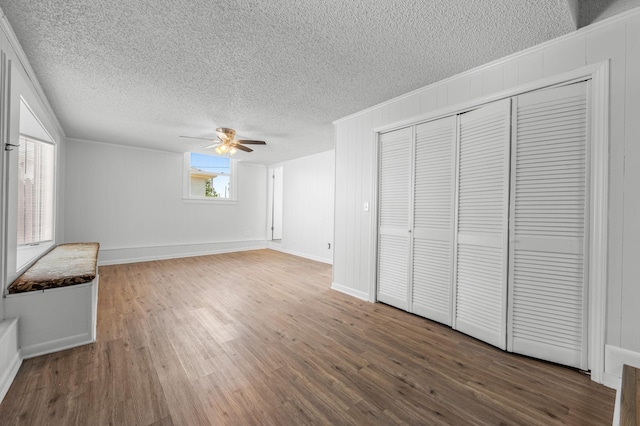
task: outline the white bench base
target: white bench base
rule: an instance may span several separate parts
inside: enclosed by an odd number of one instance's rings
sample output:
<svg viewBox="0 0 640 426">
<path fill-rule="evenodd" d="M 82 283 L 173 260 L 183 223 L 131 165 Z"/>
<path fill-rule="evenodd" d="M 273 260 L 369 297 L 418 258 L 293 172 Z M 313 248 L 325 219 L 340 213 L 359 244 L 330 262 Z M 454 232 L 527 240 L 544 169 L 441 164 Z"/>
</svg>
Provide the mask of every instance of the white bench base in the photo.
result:
<svg viewBox="0 0 640 426">
<path fill-rule="evenodd" d="M 99 275 L 95 279 L 87 283 L 57 288 L 6 295 L 4 316 L 8 318 L 14 317 L 18 319 L 18 340 L 21 357 L 25 359 L 95 342 L 96 337 L 98 288 Z"/>
</svg>

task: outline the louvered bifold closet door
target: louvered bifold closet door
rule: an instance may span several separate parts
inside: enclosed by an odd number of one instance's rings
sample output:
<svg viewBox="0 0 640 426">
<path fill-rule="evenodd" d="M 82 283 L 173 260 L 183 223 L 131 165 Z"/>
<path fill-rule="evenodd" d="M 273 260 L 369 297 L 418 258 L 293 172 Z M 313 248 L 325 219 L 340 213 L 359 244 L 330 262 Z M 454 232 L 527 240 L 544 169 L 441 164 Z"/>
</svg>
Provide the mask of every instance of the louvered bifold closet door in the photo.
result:
<svg viewBox="0 0 640 426">
<path fill-rule="evenodd" d="M 380 148 L 379 157 L 379 223 L 377 300 L 405 310 L 408 310 L 408 296 L 410 245 L 410 216 L 412 200 L 411 194 L 412 154 L 412 142 L 413 128 L 406 128 L 387 133 L 381 135 L 379 141 Z"/>
<path fill-rule="evenodd" d="M 587 370 L 586 328 L 586 227 L 588 223 L 588 181 L 587 82 L 525 94 L 514 99 L 514 146 L 512 184 L 512 224 L 510 250 L 509 347 L 511 351 Z"/>
<path fill-rule="evenodd" d="M 508 222 L 510 122 L 510 99 L 505 99 L 460 115 L 458 170 L 458 192 L 455 276 L 455 305 L 454 328 L 500 348 L 506 349 L 506 291 L 508 244 Z"/>
<path fill-rule="evenodd" d="M 411 312 L 451 326 L 451 303 L 455 179 L 456 129 L 456 116 L 441 119 L 416 126 L 414 189 L 413 268 L 411 289 L 412 293 Z"/>
</svg>

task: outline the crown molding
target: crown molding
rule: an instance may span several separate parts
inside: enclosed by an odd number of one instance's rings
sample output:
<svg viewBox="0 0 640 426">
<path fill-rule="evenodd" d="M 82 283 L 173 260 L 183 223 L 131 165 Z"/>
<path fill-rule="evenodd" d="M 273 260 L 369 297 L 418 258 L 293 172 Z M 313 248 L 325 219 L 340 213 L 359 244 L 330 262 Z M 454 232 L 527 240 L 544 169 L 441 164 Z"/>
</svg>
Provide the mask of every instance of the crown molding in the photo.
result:
<svg viewBox="0 0 640 426">
<path fill-rule="evenodd" d="M 449 83 L 462 78 L 477 74 L 488 69 L 514 60 L 527 55 L 544 50 L 577 37 L 582 37 L 601 30 L 606 27 L 613 24 L 630 19 L 640 14 L 640 6 L 626 11 L 559 37 L 528 48 L 471 69 L 401 95 L 336 120 L 331 123 L 335 125 L 375 110 L 432 89 L 436 89 Z"/>
</svg>

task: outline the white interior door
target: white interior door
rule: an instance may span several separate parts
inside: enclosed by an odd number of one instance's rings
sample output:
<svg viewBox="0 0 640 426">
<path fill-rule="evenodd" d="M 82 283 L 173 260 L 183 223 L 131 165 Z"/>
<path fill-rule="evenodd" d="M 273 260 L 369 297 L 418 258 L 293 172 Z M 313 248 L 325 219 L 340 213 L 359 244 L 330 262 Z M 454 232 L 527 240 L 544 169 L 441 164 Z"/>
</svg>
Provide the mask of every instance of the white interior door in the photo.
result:
<svg viewBox="0 0 640 426">
<path fill-rule="evenodd" d="M 0 158 L 0 257 L 0 291 L 4 294 L 5 287 L 8 286 L 8 270 L 7 266 L 10 259 L 7 255 L 8 246 L 6 237 L 7 233 L 7 215 L 9 206 L 7 196 L 6 183 L 9 176 L 8 172 L 9 168 L 9 151 L 5 150 L 5 144 L 12 142 L 9 136 L 8 128 L 10 117 L 9 113 L 10 109 L 9 94 L 10 87 L 9 70 L 11 63 L 3 49 L 0 49 Z M 4 319 L 3 312 L 3 303 L 0 301 L 0 320 Z M 4 35 L 0 33 L 0 48 L 4 43 Z"/>
<path fill-rule="evenodd" d="M 455 177 L 456 133 L 456 116 L 452 116 L 416 126 L 415 149 L 413 244 L 413 257 L 411 312 L 451 326 L 451 309 L 453 242 Z"/>
<path fill-rule="evenodd" d="M 411 228 L 410 217 L 412 201 L 411 191 L 412 185 L 412 142 L 413 128 L 406 128 L 379 135 L 379 212 L 377 300 L 405 310 L 409 308 L 409 260 L 411 256 L 410 234 Z"/>
<path fill-rule="evenodd" d="M 283 166 L 271 169 L 272 193 L 271 236 L 271 240 L 278 240 L 282 239 L 283 217 Z"/>
<path fill-rule="evenodd" d="M 514 98 L 514 150 L 512 162 L 512 228 L 510 234 L 509 350 L 566 365 L 587 369 L 587 304 L 586 285 L 587 281 L 586 228 L 588 224 L 588 181 L 587 82 L 539 91 Z"/>
<path fill-rule="evenodd" d="M 510 138 L 510 99 L 505 99 L 460 115 L 458 168 L 455 279 L 455 311 L 453 328 L 506 350 L 506 298 L 508 239 L 509 158 Z"/>
</svg>

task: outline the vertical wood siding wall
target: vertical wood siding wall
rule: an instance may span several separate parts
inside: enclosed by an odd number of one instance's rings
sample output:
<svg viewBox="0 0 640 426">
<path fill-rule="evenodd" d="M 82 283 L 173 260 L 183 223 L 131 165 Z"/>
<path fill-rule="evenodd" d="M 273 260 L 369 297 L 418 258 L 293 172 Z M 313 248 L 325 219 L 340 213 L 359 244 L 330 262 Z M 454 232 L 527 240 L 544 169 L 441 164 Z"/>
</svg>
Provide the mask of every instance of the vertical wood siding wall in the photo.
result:
<svg viewBox="0 0 640 426">
<path fill-rule="evenodd" d="M 336 122 L 336 162 L 335 227 L 334 286 L 360 297 L 369 298 L 370 283 L 375 279 L 375 265 L 371 264 L 370 255 L 374 241 L 371 231 L 375 218 L 371 212 L 364 212 L 363 204 L 374 200 L 375 158 L 373 129 L 396 122 L 489 95 L 527 83 L 610 59 L 610 107 L 609 246 L 606 337 L 608 344 L 640 352 L 640 335 L 637 331 L 640 315 L 636 305 L 640 297 L 638 278 L 640 274 L 640 192 L 637 187 L 640 177 L 640 47 L 640 9 L 628 13 L 583 29 L 572 34 L 410 93 Z"/>
</svg>

